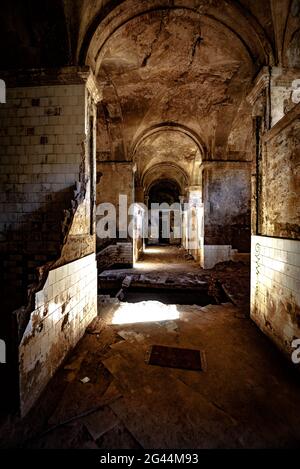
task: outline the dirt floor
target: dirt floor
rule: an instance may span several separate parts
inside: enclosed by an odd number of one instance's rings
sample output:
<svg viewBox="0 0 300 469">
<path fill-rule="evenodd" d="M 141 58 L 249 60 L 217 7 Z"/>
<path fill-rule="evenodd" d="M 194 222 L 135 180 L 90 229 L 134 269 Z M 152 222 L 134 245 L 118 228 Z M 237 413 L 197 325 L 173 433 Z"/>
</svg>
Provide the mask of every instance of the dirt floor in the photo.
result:
<svg viewBox="0 0 300 469">
<path fill-rule="evenodd" d="M 299 377 L 295 375 L 281 356 L 249 319 L 241 318 L 238 309 L 231 304 L 216 305 L 203 307 L 154 304 L 149 309 L 159 309 L 162 316 L 172 317 L 176 311 L 178 318 L 155 322 L 113 325 L 111 313 L 105 320 L 101 318 L 96 319 L 71 355 L 58 372 L 32 411 L 23 421 L 8 422 L 2 430 L 1 445 L 5 447 L 52 448 L 223 448 L 298 447 L 300 443 Z M 205 358 L 204 371 L 191 371 L 148 365 L 147 360 L 150 347 L 155 344 L 200 349 Z M 145 303 L 130 305 L 142 317 Z M 84 383 L 80 381 L 86 377 L 91 381 Z"/>
<path fill-rule="evenodd" d="M 75 349 L 60 368 L 32 410 L 22 421 L 14 415 L 4 422 L 0 431 L 0 447 L 39 448 L 100 448 L 104 449 L 125 448 L 283 448 L 300 446 L 300 378 L 286 360 L 252 322 L 244 309 L 229 302 L 205 306 L 164 304 L 154 300 L 135 303 L 115 302 L 100 306 L 99 314 Z M 160 345 L 200 350 L 202 359 L 202 371 L 192 371 L 147 364 L 152 345 Z M 247 278 L 247 265 L 220 264 L 213 272 L 200 271 L 191 259 L 183 259 L 181 274 L 214 275 L 228 282 L 232 292 L 234 279 L 240 286 Z M 165 269 L 159 271 L 158 263 L 151 273 L 160 276 Z"/>
<path fill-rule="evenodd" d="M 249 260 L 237 262 L 232 261 L 220 263 L 213 269 L 202 269 L 186 251 L 184 248 L 175 246 L 151 246 L 146 249 L 141 258 L 132 269 L 117 269 L 107 270 L 101 273 L 99 277 L 99 294 L 101 294 L 101 287 L 105 287 L 110 281 L 112 286 L 117 285 L 116 292 L 121 286 L 123 281 L 126 277 L 131 279 L 131 285 L 148 287 L 149 288 L 154 287 L 168 288 L 172 287 L 177 290 L 186 291 L 188 296 L 190 290 L 194 287 L 200 292 L 204 281 L 207 285 L 206 291 L 214 297 L 214 301 L 218 303 L 224 300 L 223 292 L 225 292 L 225 296 L 234 304 L 243 310 L 243 314 L 249 315 L 250 311 L 250 269 Z"/>
</svg>

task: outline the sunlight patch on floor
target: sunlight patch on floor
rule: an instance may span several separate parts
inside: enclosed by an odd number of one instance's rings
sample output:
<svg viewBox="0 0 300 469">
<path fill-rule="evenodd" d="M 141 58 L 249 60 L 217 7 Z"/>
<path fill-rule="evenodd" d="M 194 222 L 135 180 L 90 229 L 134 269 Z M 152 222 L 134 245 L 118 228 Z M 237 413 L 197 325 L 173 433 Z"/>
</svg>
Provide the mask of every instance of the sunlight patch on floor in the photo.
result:
<svg viewBox="0 0 300 469">
<path fill-rule="evenodd" d="M 140 323 L 149 322 L 153 322 L 175 320 L 180 318 L 180 314 L 178 310 L 176 305 L 166 305 L 157 301 L 146 301 L 138 303 L 122 303 L 114 314 L 111 322 L 113 325 L 122 324 Z"/>
<path fill-rule="evenodd" d="M 153 247 L 148 247 L 144 249 L 144 252 L 147 254 L 162 254 L 164 253 L 164 249 L 163 248 L 155 247 L 157 248 Z"/>
</svg>

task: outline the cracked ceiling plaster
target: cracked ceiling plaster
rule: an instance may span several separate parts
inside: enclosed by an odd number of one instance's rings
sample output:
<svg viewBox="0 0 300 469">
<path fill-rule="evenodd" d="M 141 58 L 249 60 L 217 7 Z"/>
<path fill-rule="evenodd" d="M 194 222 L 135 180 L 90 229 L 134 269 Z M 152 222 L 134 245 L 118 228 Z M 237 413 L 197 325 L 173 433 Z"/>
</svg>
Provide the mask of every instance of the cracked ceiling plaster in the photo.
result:
<svg viewBox="0 0 300 469">
<path fill-rule="evenodd" d="M 254 67 L 248 52 L 240 39 L 227 28 L 205 16 L 183 9 L 160 10 L 141 15 L 122 25 L 109 38 L 101 50 L 102 60 L 98 78 L 103 90 L 104 101 L 110 110 L 111 117 L 118 115 L 119 133 L 124 150 L 124 158 L 130 159 L 132 144 L 142 132 L 150 128 L 169 122 L 175 125 L 184 125 L 196 134 L 204 144 L 210 158 L 214 158 L 214 152 L 225 161 L 228 157 L 227 144 L 234 120 L 253 76 Z M 140 178 L 150 167 L 162 162 L 170 162 L 183 167 L 191 182 L 197 148 L 194 142 L 180 132 L 161 130 L 160 134 L 144 140 L 135 154 Z"/>
</svg>

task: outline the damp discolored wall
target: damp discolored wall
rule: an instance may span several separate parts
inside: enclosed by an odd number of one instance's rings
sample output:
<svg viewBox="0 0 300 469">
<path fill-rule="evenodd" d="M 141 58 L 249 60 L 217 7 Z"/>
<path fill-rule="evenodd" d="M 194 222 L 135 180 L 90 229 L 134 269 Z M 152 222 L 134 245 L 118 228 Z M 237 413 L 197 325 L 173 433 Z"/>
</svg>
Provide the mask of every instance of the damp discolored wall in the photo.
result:
<svg viewBox="0 0 300 469">
<path fill-rule="evenodd" d="M 96 214 L 96 232 L 98 259 L 99 266 L 105 263 L 105 259 L 101 260 L 101 250 L 106 249 L 103 253 L 103 256 L 107 256 L 107 249 L 108 245 L 125 244 L 116 250 L 115 248 L 111 250 L 111 254 L 114 252 L 126 251 L 125 257 L 121 255 L 119 261 L 116 254 L 116 263 L 124 263 L 125 259 L 127 264 L 132 264 L 133 260 L 132 247 L 131 248 L 131 256 L 129 257 L 128 245 L 132 246 L 132 238 L 129 236 L 128 227 L 132 219 L 133 211 L 130 215 L 129 210 L 134 201 L 134 183 L 133 166 L 131 162 L 121 161 L 123 162 L 97 161 L 97 171 L 96 202 L 97 207 Z M 108 217 L 113 217 L 110 224 Z M 122 220 L 119 219 L 121 214 Z"/>
<path fill-rule="evenodd" d="M 259 189 L 257 197 L 258 219 L 258 225 L 252 237 L 251 272 L 251 317 L 258 325 L 276 344 L 291 361 L 293 339 L 300 338 L 300 234 L 299 230 L 300 212 L 299 208 L 300 182 L 299 156 L 300 152 L 300 107 L 298 103 L 268 131 L 264 133 L 261 140 L 262 144 L 258 184 Z"/>
<path fill-rule="evenodd" d="M 231 259 L 235 252 L 242 253 L 250 253 L 250 206 L 251 196 L 250 175 L 251 167 L 249 162 L 222 162 L 216 163 L 204 163 L 203 174 L 204 226 L 204 245 L 203 262 L 205 266 L 209 268 L 214 266 L 218 262 L 226 261 Z"/>
<path fill-rule="evenodd" d="M 86 129 L 86 90 L 84 80 L 70 67 L 44 79 L 48 85 L 37 86 L 40 80 L 38 70 L 23 79 L 36 81 L 36 86 L 19 86 L 7 89 L 7 103 L 0 108 L 1 129 L 0 133 L 1 171 L 1 190 L 0 194 L 1 208 L 0 235 L 1 267 L 1 283 L 8 289 L 17 287 L 18 301 L 12 307 L 20 306 L 26 299 L 26 288 L 36 280 L 36 268 L 50 261 L 56 260 L 62 247 L 72 209 L 85 191 L 85 178 L 89 178 L 88 163 L 85 159 Z M 84 210 L 83 232 L 89 232 L 90 211 L 84 203 L 80 210 Z M 63 80 L 69 80 L 71 84 L 63 85 Z"/>
<path fill-rule="evenodd" d="M 86 328 L 97 314 L 97 270 L 94 253 L 50 271 L 43 289 L 35 294 L 35 306 L 19 346 L 20 399 L 21 414 L 25 415 L 32 406 L 61 363 L 66 354 L 74 347 L 83 334 Z"/>
<path fill-rule="evenodd" d="M 265 136 L 263 150 L 262 183 L 260 206 L 261 229 L 263 234 L 274 237 L 300 239 L 300 228 L 299 223 L 300 215 L 299 192 L 300 182 L 300 170 L 299 166 L 300 156 L 300 114 L 299 105 L 294 109 Z"/>
<path fill-rule="evenodd" d="M 19 396 L 23 412 L 28 410 L 66 354 L 85 330 L 86 322 L 77 319 L 83 317 L 90 318 L 98 312 L 93 306 L 97 293 L 96 283 L 95 234 L 95 108 L 92 76 L 87 68 L 70 67 L 66 69 L 25 71 L 17 82 L 15 77 L 8 90 L 7 103 L 1 110 L 1 201 L 4 209 L 1 214 L 1 251 L 4 306 L 0 320 L 8 348 L 8 365 L 14 380 L 20 382 Z M 74 283 L 86 284 L 85 270 L 78 272 L 71 265 L 81 258 L 89 260 L 90 280 L 78 297 L 77 292 L 72 300 L 68 290 Z M 49 271 L 60 269 L 67 264 L 72 267 L 66 269 L 68 282 L 59 277 L 55 288 L 49 284 Z M 18 367 L 19 356 L 31 354 L 31 339 L 35 348 L 42 352 L 38 363 L 32 358 L 30 365 L 28 359 Z M 75 329 L 70 338 L 63 341 L 59 335 L 52 332 L 63 319 L 65 328 Z M 62 314 L 51 315 L 46 327 L 44 322 L 48 309 L 54 311 L 53 304 L 62 309 Z M 36 314 L 37 305 L 36 298 L 41 296 L 43 291 L 44 306 L 40 300 L 38 307 L 43 307 L 43 315 Z M 41 377 L 38 372 L 33 379 L 30 371 L 36 367 L 40 367 Z M 6 382 L 10 389 L 10 377 Z M 69 307 L 71 315 L 66 315 Z M 52 306 L 47 305 L 51 299 Z"/>
<path fill-rule="evenodd" d="M 251 277 L 251 317 L 265 334 L 270 337 L 285 354 L 290 360 L 293 351 L 292 344 L 293 340 L 300 337 L 300 241 L 260 236 L 252 236 Z"/>
</svg>

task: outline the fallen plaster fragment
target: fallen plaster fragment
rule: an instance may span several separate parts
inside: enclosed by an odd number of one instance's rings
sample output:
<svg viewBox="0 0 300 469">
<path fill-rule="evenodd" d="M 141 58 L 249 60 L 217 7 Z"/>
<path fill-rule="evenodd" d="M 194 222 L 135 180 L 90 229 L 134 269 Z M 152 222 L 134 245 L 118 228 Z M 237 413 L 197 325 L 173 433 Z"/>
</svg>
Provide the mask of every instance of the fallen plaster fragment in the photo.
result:
<svg viewBox="0 0 300 469">
<path fill-rule="evenodd" d="M 102 403 L 95 406 L 85 411 L 53 425 L 43 432 L 42 433 L 33 435 L 30 439 L 26 440 L 27 443 L 34 440 L 41 438 L 50 433 L 54 431 L 58 428 L 66 425 L 77 420 L 81 419 L 102 409 L 107 406 L 111 406 L 114 402 L 123 397 L 119 390 L 119 388 L 116 384 L 116 380 L 114 380 L 109 386 L 104 394 Z"/>
<path fill-rule="evenodd" d="M 105 407 L 95 412 L 90 414 L 83 418 L 83 422 L 93 439 L 96 440 L 104 434 L 108 432 L 118 425 L 120 421 L 113 411 L 109 407 Z"/>
<path fill-rule="evenodd" d="M 129 288 L 130 285 L 132 281 L 132 277 L 130 276 L 126 276 L 122 283 L 122 288 Z"/>
<path fill-rule="evenodd" d="M 116 300 L 117 298 L 120 302 L 121 301 L 123 300 L 125 296 L 123 288 L 123 286 L 118 292 L 116 295 Z"/>
<path fill-rule="evenodd" d="M 162 323 L 162 327 L 163 325 L 167 330 L 169 332 L 177 332 L 178 330 L 178 324 L 176 322 L 172 321 L 168 321 L 164 323 Z"/>
<path fill-rule="evenodd" d="M 83 384 L 89 383 L 87 382 L 90 382 L 90 378 L 86 377 L 80 380 Z"/>
<path fill-rule="evenodd" d="M 122 331 L 118 331 L 118 335 L 122 337 L 124 339 L 130 341 L 128 342 L 134 341 L 141 342 L 145 340 L 145 336 L 143 334 L 132 331 L 120 330 Z"/>
</svg>

